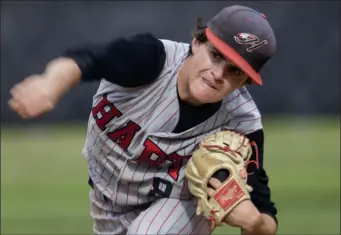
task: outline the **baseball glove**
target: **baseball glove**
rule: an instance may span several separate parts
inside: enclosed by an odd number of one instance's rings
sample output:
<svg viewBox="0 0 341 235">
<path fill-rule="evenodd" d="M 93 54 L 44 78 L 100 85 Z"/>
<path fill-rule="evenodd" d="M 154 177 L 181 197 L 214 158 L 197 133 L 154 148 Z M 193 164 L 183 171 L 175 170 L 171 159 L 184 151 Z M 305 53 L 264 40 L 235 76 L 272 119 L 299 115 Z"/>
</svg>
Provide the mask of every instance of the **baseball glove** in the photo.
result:
<svg viewBox="0 0 341 235">
<path fill-rule="evenodd" d="M 193 154 L 187 164 L 185 172 L 190 192 L 198 199 L 198 203 L 196 212 L 198 216 L 202 213 L 212 222 L 212 226 L 222 225 L 226 216 L 242 201 L 251 199 L 249 193 L 253 190 L 247 183 L 246 163 L 251 158 L 252 150 L 249 140 L 244 136 L 231 131 L 221 131 L 214 134 L 209 135 L 201 141 L 199 148 Z M 218 170 L 228 170 L 228 177 L 215 192 L 210 199 L 207 193 L 208 183 L 211 178 Z"/>
</svg>

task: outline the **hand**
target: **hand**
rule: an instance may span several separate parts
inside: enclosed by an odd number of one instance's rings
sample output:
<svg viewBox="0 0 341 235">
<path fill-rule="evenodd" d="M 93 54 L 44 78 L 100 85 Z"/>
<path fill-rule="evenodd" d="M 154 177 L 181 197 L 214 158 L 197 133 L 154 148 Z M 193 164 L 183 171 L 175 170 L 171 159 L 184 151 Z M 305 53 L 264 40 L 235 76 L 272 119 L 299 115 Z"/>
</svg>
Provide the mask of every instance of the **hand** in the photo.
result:
<svg viewBox="0 0 341 235">
<path fill-rule="evenodd" d="M 231 226 L 234 227 L 238 227 L 243 229 L 244 230 L 248 231 L 252 231 L 260 224 L 261 216 L 260 212 L 258 210 L 250 200 L 246 200 L 244 201 L 243 201 L 234 208 L 225 218 L 225 222 Z M 212 177 L 209 181 L 209 184 L 214 188 L 208 188 L 207 193 L 210 198 L 214 194 L 216 189 L 220 187 L 222 183 L 217 179 Z"/>
<path fill-rule="evenodd" d="M 27 78 L 23 81 L 15 85 L 10 91 L 11 97 L 9 101 L 9 106 L 21 117 L 25 119 L 30 118 L 34 118 L 53 110 L 58 100 L 57 92 L 54 88 L 51 80 L 47 79 L 44 75 L 32 75 Z"/>
</svg>

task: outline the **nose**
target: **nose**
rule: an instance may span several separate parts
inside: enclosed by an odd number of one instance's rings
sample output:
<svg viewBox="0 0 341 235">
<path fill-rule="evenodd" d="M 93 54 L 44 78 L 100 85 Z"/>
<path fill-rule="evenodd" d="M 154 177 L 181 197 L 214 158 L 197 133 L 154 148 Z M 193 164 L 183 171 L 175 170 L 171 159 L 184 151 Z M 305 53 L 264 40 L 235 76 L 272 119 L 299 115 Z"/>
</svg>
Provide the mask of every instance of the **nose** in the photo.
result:
<svg viewBox="0 0 341 235">
<path fill-rule="evenodd" d="M 224 72 L 224 66 L 218 65 L 214 66 L 214 67 L 211 72 L 212 74 L 212 75 L 216 81 L 217 82 L 221 83 L 223 82 Z"/>
</svg>

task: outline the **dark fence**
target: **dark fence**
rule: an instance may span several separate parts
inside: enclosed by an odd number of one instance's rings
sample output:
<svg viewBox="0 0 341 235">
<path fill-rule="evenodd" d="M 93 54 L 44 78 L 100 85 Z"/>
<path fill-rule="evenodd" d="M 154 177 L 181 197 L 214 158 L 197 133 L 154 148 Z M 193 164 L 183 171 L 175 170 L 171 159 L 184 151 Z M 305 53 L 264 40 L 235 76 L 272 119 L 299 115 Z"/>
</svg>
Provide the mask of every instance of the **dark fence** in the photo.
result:
<svg viewBox="0 0 341 235">
<path fill-rule="evenodd" d="M 250 89 L 261 111 L 265 113 L 286 114 L 338 114 L 340 103 L 340 5 L 339 1 L 324 1 L 270 2 L 190 1 L 186 2 L 182 1 L 167 2 L 161 1 L 138 1 L 114 2 L 86 1 L 82 2 L 54 1 L 47 2 L 11 1 L 1 3 L 1 122 L 20 122 L 19 118 L 9 110 L 7 103 L 10 88 L 29 74 L 42 72 L 47 62 L 58 55 L 66 48 L 89 42 L 98 42 L 146 31 L 153 32 L 157 37 L 187 42 L 191 40 L 190 33 L 195 24 L 196 16 L 202 16 L 207 20 L 223 7 L 234 3 L 246 5 L 264 13 L 268 18 L 276 33 L 278 44 L 278 52 L 275 58 L 267 64 L 263 72 L 264 80 L 264 87 L 251 87 Z M 42 119 L 46 121 L 86 120 L 89 114 L 92 96 L 96 90 L 98 84 L 83 84 L 66 95 L 55 110 Z"/>
</svg>

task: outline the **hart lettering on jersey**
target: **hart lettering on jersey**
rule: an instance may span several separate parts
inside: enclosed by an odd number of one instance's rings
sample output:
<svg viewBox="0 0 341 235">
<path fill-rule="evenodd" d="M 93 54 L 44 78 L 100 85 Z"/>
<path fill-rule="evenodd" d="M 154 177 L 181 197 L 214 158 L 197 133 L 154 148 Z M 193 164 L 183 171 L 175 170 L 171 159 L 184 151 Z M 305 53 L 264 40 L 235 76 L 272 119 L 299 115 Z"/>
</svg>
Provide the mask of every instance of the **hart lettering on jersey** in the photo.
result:
<svg viewBox="0 0 341 235">
<path fill-rule="evenodd" d="M 135 123 L 131 121 L 129 121 L 126 126 L 123 127 L 114 131 L 108 133 L 108 137 L 114 142 L 120 146 L 120 147 L 126 151 L 135 135 L 141 128 L 140 126 Z"/>
<path fill-rule="evenodd" d="M 186 164 L 190 157 L 191 156 L 183 156 L 179 155 L 176 153 L 172 153 L 168 158 L 172 163 L 171 167 L 169 168 L 168 173 L 175 181 L 177 181 L 179 176 L 179 170 L 180 170 L 182 166 Z"/>
<path fill-rule="evenodd" d="M 122 112 L 117 109 L 113 104 L 109 102 L 106 95 L 105 95 L 101 101 L 92 109 L 92 113 L 97 125 L 101 130 L 105 130 L 108 123 L 115 118 L 121 116 Z M 141 128 L 139 125 L 131 121 L 127 121 L 129 122 L 123 127 L 113 131 L 107 134 L 108 138 L 118 145 L 126 151 L 128 148 L 132 140 L 136 134 Z"/>
<path fill-rule="evenodd" d="M 106 129 L 106 125 L 113 119 L 116 117 L 120 117 L 122 114 L 113 104 L 109 102 L 106 95 L 105 95 L 101 101 L 92 109 L 92 114 L 95 120 L 97 125 L 102 131 Z"/>
<path fill-rule="evenodd" d="M 144 148 L 138 159 L 138 161 L 140 161 L 148 164 L 154 166 L 159 166 L 163 164 L 167 161 L 173 162 L 168 171 L 168 175 L 174 180 L 177 181 L 179 176 L 179 172 L 181 168 L 186 162 L 189 158 L 188 156 L 183 156 L 176 154 L 178 153 L 173 153 L 169 155 L 162 150 L 153 142 L 149 139 L 146 139 L 145 143 L 144 141 Z"/>
<path fill-rule="evenodd" d="M 152 166 L 159 166 L 163 164 L 167 159 L 167 154 L 162 150 L 154 143 L 149 139 L 145 139 L 147 140 L 144 143 L 144 148 L 138 160 L 146 163 Z"/>
<path fill-rule="evenodd" d="M 146 139 L 143 145 L 144 147 L 142 152 L 137 160 L 138 161 L 146 163 L 152 166 L 160 166 L 166 162 L 166 161 L 170 161 L 172 163 L 168 171 L 168 175 L 174 180 L 177 181 L 179 176 L 179 172 L 181 168 L 186 162 L 189 158 L 188 156 L 181 156 L 176 153 L 173 153 L 169 155 L 162 150 L 161 148 L 149 139 Z M 115 107 L 115 105 L 110 102 L 105 94 L 102 99 L 92 110 L 92 114 L 95 120 L 97 125 L 100 129 L 104 131 L 107 127 L 108 123 L 110 123 L 113 119 L 122 115 L 122 112 Z M 141 127 L 133 121 L 129 120 L 126 125 L 120 128 L 113 131 L 107 133 L 108 138 L 118 145 L 124 150 L 127 151 L 137 132 L 141 130 Z"/>
</svg>

